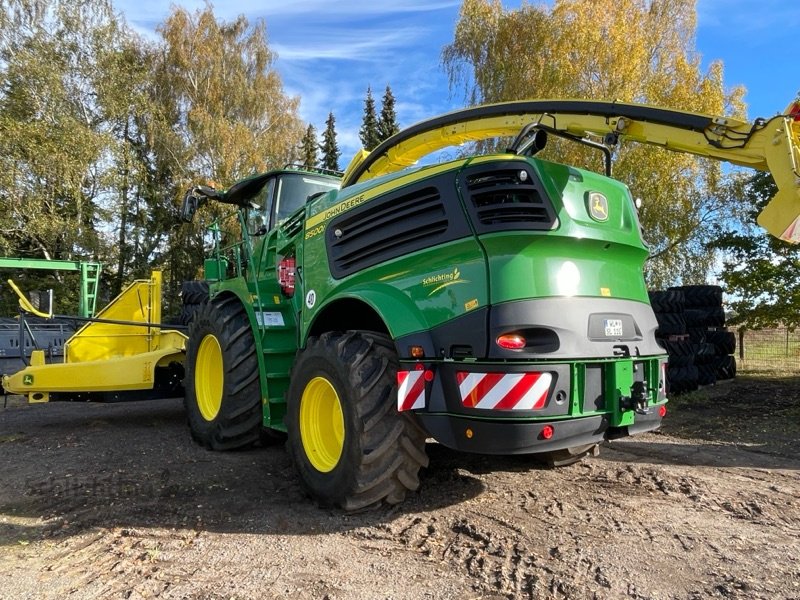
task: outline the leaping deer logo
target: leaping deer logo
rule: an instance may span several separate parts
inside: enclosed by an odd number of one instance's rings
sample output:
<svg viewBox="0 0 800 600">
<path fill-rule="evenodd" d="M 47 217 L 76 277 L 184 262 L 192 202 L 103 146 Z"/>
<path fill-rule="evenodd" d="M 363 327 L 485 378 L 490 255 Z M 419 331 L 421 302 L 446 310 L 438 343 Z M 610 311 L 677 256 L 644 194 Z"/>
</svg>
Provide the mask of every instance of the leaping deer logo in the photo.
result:
<svg viewBox="0 0 800 600">
<path fill-rule="evenodd" d="M 590 214 L 596 221 L 604 221 L 608 219 L 608 205 L 606 197 L 604 195 L 597 193 L 590 194 Z"/>
</svg>

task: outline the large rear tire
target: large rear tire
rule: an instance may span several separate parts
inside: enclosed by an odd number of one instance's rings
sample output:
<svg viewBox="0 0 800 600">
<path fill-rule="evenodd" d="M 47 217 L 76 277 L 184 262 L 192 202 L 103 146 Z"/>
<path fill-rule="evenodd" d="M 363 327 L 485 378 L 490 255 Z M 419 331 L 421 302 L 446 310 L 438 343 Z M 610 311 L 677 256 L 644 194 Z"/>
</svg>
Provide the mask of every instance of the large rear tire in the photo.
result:
<svg viewBox="0 0 800 600">
<path fill-rule="evenodd" d="M 396 410 L 398 364 L 393 344 L 389 338 L 376 332 L 326 332 L 320 338 L 310 338 L 306 348 L 300 353 L 293 369 L 288 396 L 287 424 L 288 438 L 287 447 L 306 491 L 323 506 L 338 506 L 348 511 L 361 510 L 381 503 L 396 504 L 402 501 L 408 492 L 419 488 L 419 469 L 429 463 L 425 450 L 425 434 L 405 415 Z"/>
<path fill-rule="evenodd" d="M 259 440 L 262 424 L 259 373 L 254 336 L 245 309 L 236 297 L 213 300 L 199 309 L 191 323 L 186 357 L 185 402 L 192 438 L 203 446 L 216 450 L 227 450 L 249 446 Z"/>
</svg>

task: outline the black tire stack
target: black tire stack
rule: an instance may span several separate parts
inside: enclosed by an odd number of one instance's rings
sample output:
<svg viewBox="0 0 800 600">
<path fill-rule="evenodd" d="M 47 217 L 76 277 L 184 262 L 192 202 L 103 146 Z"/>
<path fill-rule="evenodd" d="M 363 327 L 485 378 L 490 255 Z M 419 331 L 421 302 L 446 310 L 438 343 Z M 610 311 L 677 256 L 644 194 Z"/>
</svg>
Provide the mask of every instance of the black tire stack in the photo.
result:
<svg viewBox="0 0 800 600">
<path fill-rule="evenodd" d="M 682 291 L 670 289 L 663 291 L 653 291 L 649 293 L 650 301 L 659 325 L 656 333 L 658 342 L 664 347 L 669 357 L 667 369 L 667 392 L 674 395 L 695 390 L 698 386 L 698 370 L 695 364 L 694 347 L 688 335 L 686 322 L 684 317 L 685 299 Z"/>
<path fill-rule="evenodd" d="M 688 332 L 695 349 L 695 364 L 698 369 L 698 382 L 701 386 L 714 384 L 719 380 L 734 378 L 736 371 L 736 363 L 733 355 L 736 345 L 736 334 L 725 327 L 725 316 L 722 304 L 722 288 L 714 285 L 692 285 L 671 289 L 683 291 L 685 302 L 684 315 Z"/>
<path fill-rule="evenodd" d="M 715 369 L 717 380 L 725 380 L 735 378 L 737 367 L 734 353 L 736 349 L 736 337 L 735 333 L 725 328 L 707 332 L 707 341 L 715 346 L 716 352 L 713 364 Z"/>
<path fill-rule="evenodd" d="M 735 350 L 735 333 L 725 328 L 725 315 L 722 306 L 722 288 L 712 285 L 677 286 L 664 291 L 650 292 L 650 301 L 658 321 L 657 339 L 669 355 L 667 374 L 668 392 L 675 395 L 695 390 L 700 386 L 713 385 L 719 380 L 734 378 L 736 371 L 736 363 L 733 354 Z"/>
</svg>

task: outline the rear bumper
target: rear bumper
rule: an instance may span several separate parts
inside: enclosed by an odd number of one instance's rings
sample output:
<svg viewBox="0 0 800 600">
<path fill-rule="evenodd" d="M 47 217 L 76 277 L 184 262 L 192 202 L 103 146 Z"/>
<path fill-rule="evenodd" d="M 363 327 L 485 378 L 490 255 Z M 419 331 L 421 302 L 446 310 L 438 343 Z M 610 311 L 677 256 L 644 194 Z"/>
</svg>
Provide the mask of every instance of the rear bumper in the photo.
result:
<svg viewBox="0 0 800 600">
<path fill-rule="evenodd" d="M 511 455 L 544 452 L 604 441 L 609 421 L 603 416 L 594 416 L 571 420 L 526 422 L 477 420 L 459 416 L 422 414 L 415 415 L 422 425 L 439 443 L 456 450 L 483 454 Z M 553 436 L 549 439 L 545 439 L 542 433 L 546 426 L 553 427 Z"/>
<path fill-rule="evenodd" d="M 481 361 L 467 360 L 419 361 L 401 360 L 398 375 L 398 411 L 410 413 L 427 433 L 445 446 L 461 451 L 488 454 L 527 454 L 553 451 L 595 444 L 603 441 L 656 429 L 661 424 L 661 408 L 666 402 L 664 371 L 667 358 L 661 348 L 659 354 L 580 359 L 571 361 Z M 633 409 L 646 409 L 644 415 Z"/>
<path fill-rule="evenodd" d="M 656 406 L 648 415 L 636 415 L 634 424 L 626 427 L 610 427 L 608 418 L 605 414 L 572 419 L 542 421 L 482 420 L 455 415 L 416 413 L 415 417 L 423 428 L 440 443 L 455 450 L 474 453 L 503 455 L 528 454 L 554 451 L 572 447 L 598 443 L 608 439 L 613 439 L 656 429 L 660 426 L 662 419 Z M 552 428 L 552 437 L 545 439 L 543 432 L 547 426 Z"/>
</svg>

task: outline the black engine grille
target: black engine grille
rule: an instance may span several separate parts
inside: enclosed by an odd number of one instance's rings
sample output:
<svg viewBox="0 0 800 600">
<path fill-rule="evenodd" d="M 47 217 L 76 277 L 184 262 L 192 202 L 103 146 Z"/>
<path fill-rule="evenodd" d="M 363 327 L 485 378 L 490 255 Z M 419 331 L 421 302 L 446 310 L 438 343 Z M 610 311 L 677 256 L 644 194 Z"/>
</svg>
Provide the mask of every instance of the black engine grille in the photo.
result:
<svg viewBox="0 0 800 600">
<path fill-rule="evenodd" d="M 516 165 L 508 168 L 475 169 L 467 173 L 464 182 L 467 203 L 473 218 L 476 229 L 480 232 L 520 229 L 549 230 L 556 226 L 557 219 L 551 203 L 540 190 L 531 171 Z M 519 176 L 522 172 L 526 173 L 524 179 Z"/>
<path fill-rule="evenodd" d="M 334 276 L 339 278 L 384 261 L 468 235 L 470 231 L 454 197 L 446 202 L 443 194 L 452 194 L 452 174 L 448 182 L 437 178 L 415 188 L 405 188 L 399 192 L 368 202 L 361 208 L 350 211 L 341 217 L 333 220 L 328 226 L 326 232 L 331 270 Z"/>
</svg>

